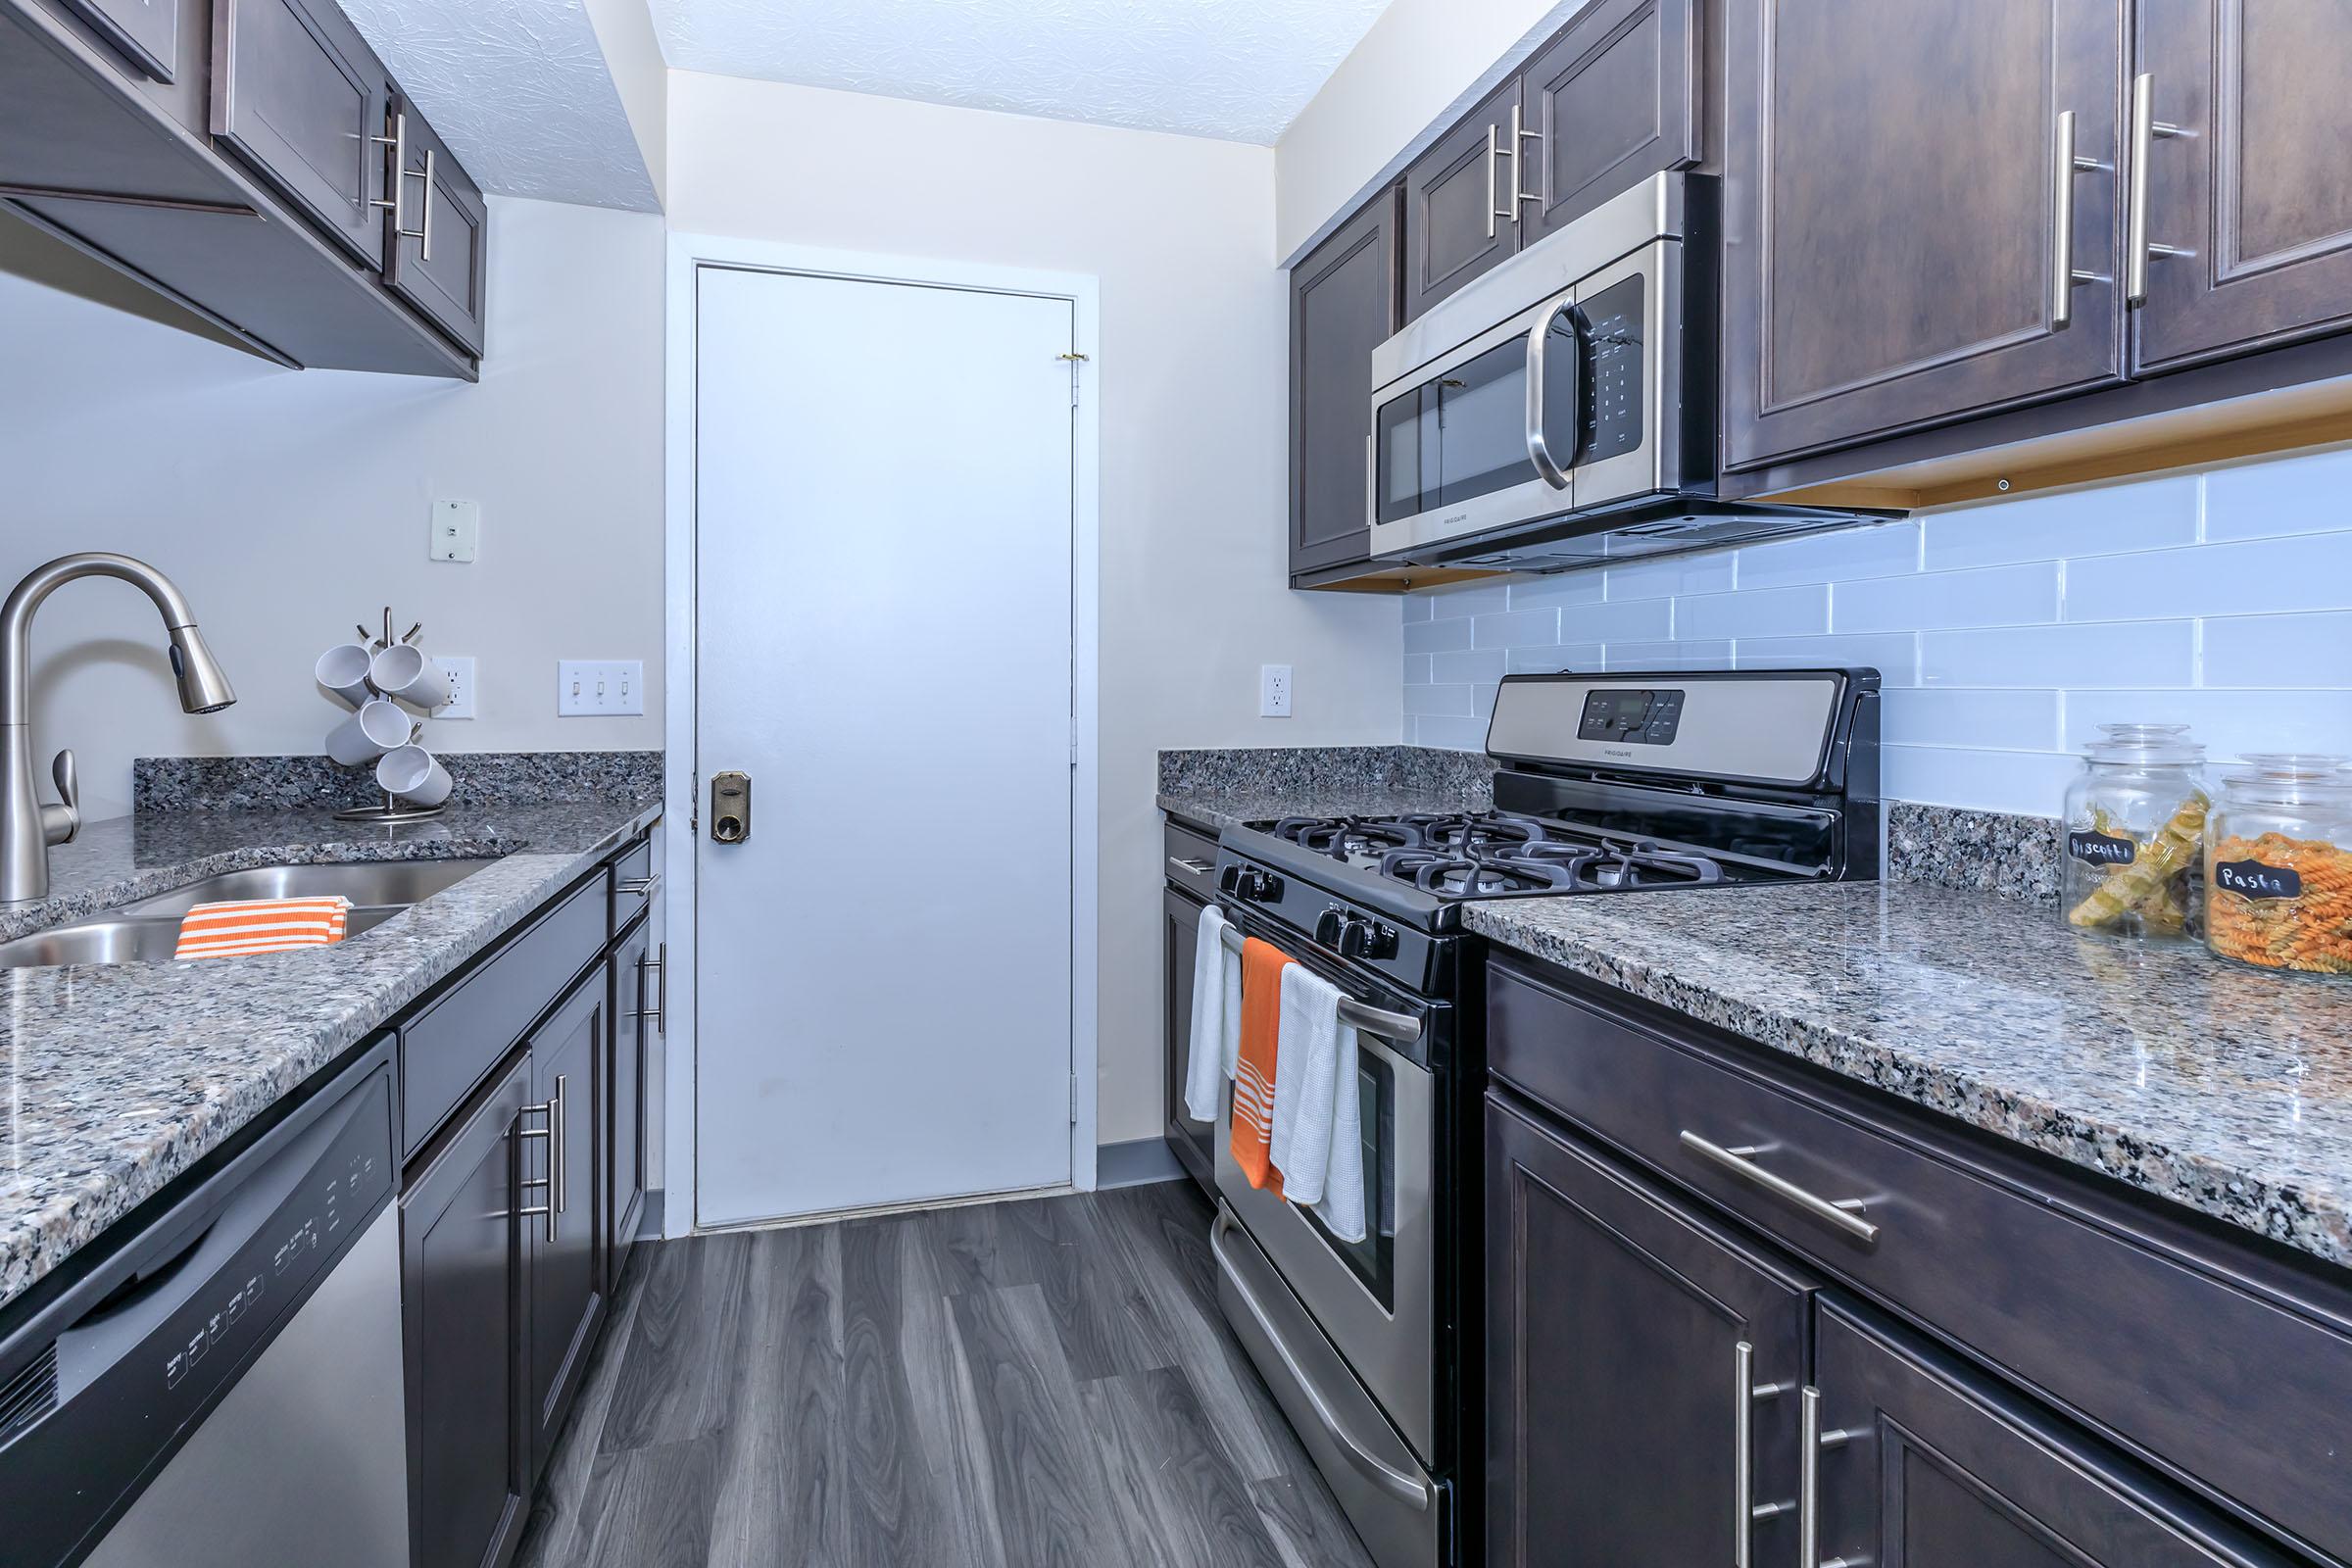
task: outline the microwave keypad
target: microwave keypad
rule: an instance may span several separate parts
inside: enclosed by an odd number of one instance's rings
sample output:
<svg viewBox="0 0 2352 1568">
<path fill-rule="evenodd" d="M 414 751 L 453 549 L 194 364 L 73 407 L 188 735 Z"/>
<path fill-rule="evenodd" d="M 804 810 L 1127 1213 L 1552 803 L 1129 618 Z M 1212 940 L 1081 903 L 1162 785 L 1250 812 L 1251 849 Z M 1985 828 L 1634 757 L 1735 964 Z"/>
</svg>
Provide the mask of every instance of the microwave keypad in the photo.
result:
<svg viewBox="0 0 2352 1568">
<path fill-rule="evenodd" d="M 1579 303 L 1589 344 L 1577 462 L 1588 463 L 1636 451 L 1642 443 L 1643 277 L 1631 276 Z"/>
</svg>

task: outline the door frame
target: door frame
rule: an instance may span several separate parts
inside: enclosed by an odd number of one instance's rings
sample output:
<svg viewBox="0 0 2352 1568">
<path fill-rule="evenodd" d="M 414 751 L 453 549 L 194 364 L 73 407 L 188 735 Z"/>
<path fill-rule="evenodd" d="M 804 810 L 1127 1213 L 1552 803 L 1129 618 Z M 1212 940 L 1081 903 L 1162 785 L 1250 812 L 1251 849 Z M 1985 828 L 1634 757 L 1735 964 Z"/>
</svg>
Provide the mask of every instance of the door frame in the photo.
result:
<svg viewBox="0 0 2352 1568">
<path fill-rule="evenodd" d="M 1083 274 L 839 250 L 777 242 L 673 232 L 668 237 L 665 285 L 664 508 L 664 834 L 668 956 L 662 1114 L 663 1235 L 674 1238 L 696 1233 L 696 853 L 698 845 L 696 415 L 696 282 L 703 267 L 1038 296 L 1070 302 L 1073 327 L 1072 494 L 1072 544 L 1071 1058 L 1070 1187 L 1094 1190 L 1098 1134 L 1100 354 L 1098 278 Z"/>
</svg>

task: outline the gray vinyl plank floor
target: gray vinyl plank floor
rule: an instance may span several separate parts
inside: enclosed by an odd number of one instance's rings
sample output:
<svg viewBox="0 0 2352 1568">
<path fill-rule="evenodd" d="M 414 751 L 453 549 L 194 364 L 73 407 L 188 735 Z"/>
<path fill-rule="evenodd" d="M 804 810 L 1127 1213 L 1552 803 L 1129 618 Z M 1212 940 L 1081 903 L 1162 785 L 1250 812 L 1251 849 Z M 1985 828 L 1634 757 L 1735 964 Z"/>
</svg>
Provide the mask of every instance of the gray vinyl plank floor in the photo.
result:
<svg viewBox="0 0 2352 1568">
<path fill-rule="evenodd" d="M 947 1209 L 648 1245 L 637 1250 L 516 1559 L 521 1568 L 1369 1568 L 1369 1560 L 1218 1311 L 1206 1240 L 1211 1209 L 1188 1182 Z"/>
</svg>

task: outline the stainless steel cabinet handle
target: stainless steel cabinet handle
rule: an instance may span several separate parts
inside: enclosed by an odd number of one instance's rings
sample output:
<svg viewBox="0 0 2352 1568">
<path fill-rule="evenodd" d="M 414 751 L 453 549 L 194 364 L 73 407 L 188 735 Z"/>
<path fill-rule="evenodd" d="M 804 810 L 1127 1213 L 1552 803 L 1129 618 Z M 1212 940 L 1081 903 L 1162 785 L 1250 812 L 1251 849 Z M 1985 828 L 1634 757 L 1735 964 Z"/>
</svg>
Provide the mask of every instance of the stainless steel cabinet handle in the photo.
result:
<svg viewBox="0 0 2352 1568">
<path fill-rule="evenodd" d="M 1171 869 L 1190 875 L 1207 875 L 1214 870 L 1213 863 L 1196 858 L 1176 857 L 1168 857 L 1167 863 Z"/>
<path fill-rule="evenodd" d="M 548 1242 L 557 1240 L 557 1217 L 559 1206 L 554 1197 L 559 1166 L 556 1152 L 560 1147 L 560 1134 L 556 1133 L 558 1103 L 552 1101 L 544 1103 L 522 1105 L 517 1112 L 516 1136 L 518 1140 L 540 1139 L 549 1141 L 549 1158 L 548 1175 L 538 1178 L 521 1177 L 517 1185 L 524 1189 L 538 1188 L 548 1190 L 549 1201 L 538 1204 L 520 1206 L 515 1210 L 517 1217 L 539 1217 L 543 1219 L 543 1234 Z M 521 1127 L 520 1119 L 535 1112 L 548 1116 L 547 1125 L 536 1128 Z"/>
<path fill-rule="evenodd" d="M 640 956 L 636 962 L 638 991 L 636 1010 L 630 1015 L 635 1018 L 652 1020 L 658 1032 L 665 1036 L 666 967 L 666 943 L 661 945 L 661 957 Z M 650 1007 L 646 1004 L 649 970 L 661 974 L 659 998 L 656 1005 Z"/>
<path fill-rule="evenodd" d="M 1221 1209 L 1211 1227 L 1210 1246 L 1222 1276 L 1230 1283 L 1297 1387 L 1301 1391 L 1320 1427 L 1355 1467 L 1384 1492 L 1418 1510 L 1427 1510 L 1431 1501 L 1429 1487 L 1418 1477 L 1405 1474 L 1361 1447 L 1344 1428 L 1311 1380 L 1303 1372 L 1259 1302 L 1234 1267 L 1221 1242 L 1236 1223 Z"/>
<path fill-rule="evenodd" d="M 430 211 L 434 154 L 427 150 L 425 170 L 420 175 L 408 168 L 406 114 L 400 111 L 394 115 L 394 128 L 392 136 L 376 135 L 370 138 L 374 144 L 392 149 L 393 173 L 390 198 L 371 198 L 369 205 L 392 212 L 394 239 L 411 238 L 421 240 L 423 260 L 430 260 Z M 403 227 L 401 220 L 401 199 L 406 179 L 421 177 L 425 182 L 424 212 L 419 227 L 413 230 Z"/>
<path fill-rule="evenodd" d="M 553 1100 L 549 1103 L 551 1136 L 549 1150 L 554 1212 L 548 1216 L 548 1240 L 556 1241 L 558 1232 L 557 1217 L 567 1210 L 567 1188 L 565 1148 L 567 1140 L 565 1103 L 566 1100 L 566 1075 L 558 1074 Z"/>
<path fill-rule="evenodd" d="M 1498 237 L 1498 220 L 1512 214 L 1496 211 L 1499 197 L 1498 161 L 1500 156 L 1499 127 L 1492 122 L 1487 126 L 1487 199 L 1486 231 L 1489 240 Z"/>
<path fill-rule="evenodd" d="M 1752 1525 L 1793 1511 L 1797 1505 L 1792 1499 L 1759 1504 L 1753 1501 L 1753 1406 L 1757 1402 L 1778 1397 L 1785 1390 L 1781 1384 L 1756 1385 L 1753 1375 L 1754 1352 L 1752 1344 L 1742 1341 L 1735 1345 L 1735 1540 L 1734 1568 L 1752 1568 Z"/>
<path fill-rule="evenodd" d="M 2111 281 L 2106 275 L 2074 267 L 2075 206 L 2074 181 L 2081 173 L 2108 169 L 2107 164 L 2076 153 L 2076 113 L 2070 109 L 2058 115 L 2053 151 L 2053 265 L 2051 310 L 2052 329 L 2064 329 L 2072 323 L 2072 291 L 2080 284 Z"/>
<path fill-rule="evenodd" d="M 1523 120 L 1523 105 L 1514 105 L 1512 110 L 1513 204 L 1511 217 L 1517 221 L 1517 204 L 1542 200 L 1542 191 L 1526 191 L 1523 175 L 1526 164 L 1526 143 L 1533 142 L 1541 143 L 1544 138 L 1541 132 L 1525 129 Z"/>
<path fill-rule="evenodd" d="M 2136 307 L 2146 303 L 2149 263 L 2152 258 L 2187 256 L 2193 252 L 2150 240 L 2149 172 L 2154 140 L 2187 135 L 2181 126 L 2154 119 L 2152 73 L 2141 73 L 2133 78 L 2131 130 L 2131 162 L 2127 207 L 2126 306 Z"/>
<path fill-rule="evenodd" d="M 1572 483 L 1569 471 L 1576 460 L 1575 450 L 1555 454 L 1550 450 L 1545 428 L 1545 385 L 1547 377 L 1548 340 L 1551 324 L 1567 312 L 1573 335 L 1569 396 L 1572 410 L 1581 399 L 1583 339 L 1572 298 L 1564 293 L 1539 314 L 1528 335 L 1526 346 L 1526 449 L 1540 475 L 1555 489 L 1568 489 Z M 1571 442 L 1577 440 L 1571 416 Z"/>
<path fill-rule="evenodd" d="M 1800 1393 L 1800 1471 L 1797 1506 L 1799 1530 L 1799 1568 L 1863 1568 L 1863 1563 L 1842 1556 L 1822 1560 L 1819 1548 L 1819 1459 L 1822 1452 L 1841 1446 L 1851 1440 L 1852 1434 L 1841 1429 L 1825 1433 L 1821 1427 L 1820 1389 L 1806 1386 Z"/>
<path fill-rule="evenodd" d="M 1862 1199 L 1828 1200 L 1763 1168 L 1747 1156 L 1763 1152 L 1755 1147 L 1724 1148 L 1690 1131 L 1681 1131 L 1681 1144 L 1763 1190 L 1834 1225 L 1867 1244 L 1876 1242 L 1880 1228 L 1859 1216 L 1867 1206 Z"/>
<path fill-rule="evenodd" d="M 658 874 L 639 878 L 633 878 L 621 881 L 616 886 L 616 891 L 622 895 L 651 897 L 661 886 L 662 878 Z"/>
</svg>

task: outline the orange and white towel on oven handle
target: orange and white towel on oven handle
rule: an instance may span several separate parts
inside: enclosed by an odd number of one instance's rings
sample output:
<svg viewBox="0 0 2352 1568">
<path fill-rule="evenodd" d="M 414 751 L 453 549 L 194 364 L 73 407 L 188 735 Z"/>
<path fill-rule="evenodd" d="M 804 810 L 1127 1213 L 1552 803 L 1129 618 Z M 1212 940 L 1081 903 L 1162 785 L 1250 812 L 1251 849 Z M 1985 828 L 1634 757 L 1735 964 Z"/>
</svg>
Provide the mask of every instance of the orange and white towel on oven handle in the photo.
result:
<svg viewBox="0 0 2352 1568">
<path fill-rule="evenodd" d="M 1272 1163 L 1281 1172 L 1283 1194 L 1295 1204 L 1312 1207 L 1327 1229 L 1342 1242 L 1361 1242 L 1367 1233 L 1358 1087 L 1357 1030 L 1340 1020 L 1341 990 L 1305 967 L 1295 964 L 1281 972 L 1276 1080 L 1268 1147 Z"/>
<path fill-rule="evenodd" d="M 219 902 L 195 905 L 181 919 L 174 958 L 179 960 L 268 954 L 342 942 L 347 934 L 351 901 L 339 895 L 319 897 Z"/>
<path fill-rule="evenodd" d="M 1242 956 L 1242 1001 L 1240 1036 L 1233 1087 L 1229 1150 L 1250 1187 L 1284 1196 L 1283 1180 L 1271 1157 L 1270 1143 L 1277 1079 L 1283 977 L 1297 965 L 1279 948 L 1253 937 L 1246 939 Z"/>
</svg>

